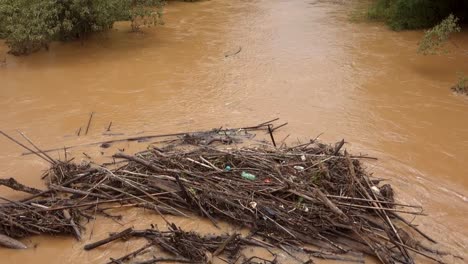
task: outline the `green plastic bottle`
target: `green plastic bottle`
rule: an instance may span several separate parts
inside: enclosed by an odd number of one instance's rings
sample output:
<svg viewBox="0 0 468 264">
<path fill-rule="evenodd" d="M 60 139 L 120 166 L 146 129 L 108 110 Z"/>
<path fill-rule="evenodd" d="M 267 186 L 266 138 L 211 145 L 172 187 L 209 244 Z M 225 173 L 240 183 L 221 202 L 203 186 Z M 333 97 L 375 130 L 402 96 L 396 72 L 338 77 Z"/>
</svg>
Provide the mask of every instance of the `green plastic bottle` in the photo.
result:
<svg viewBox="0 0 468 264">
<path fill-rule="evenodd" d="M 241 178 L 242 177 L 249 180 L 255 180 L 256 178 L 256 176 L 254 175 L 243 171 L 241 174 Z"/>
</svg>

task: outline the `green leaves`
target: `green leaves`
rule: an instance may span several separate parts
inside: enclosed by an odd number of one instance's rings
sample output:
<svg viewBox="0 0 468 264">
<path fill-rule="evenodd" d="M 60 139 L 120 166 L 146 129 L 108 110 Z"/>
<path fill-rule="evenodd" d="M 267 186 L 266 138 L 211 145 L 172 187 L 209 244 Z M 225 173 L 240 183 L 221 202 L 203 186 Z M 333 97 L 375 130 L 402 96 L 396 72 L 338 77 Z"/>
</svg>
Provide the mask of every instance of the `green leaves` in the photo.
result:
<svg viewBox="0 0 468 264">
<path fill-rule="evenodd" d="M 457 32 L 460 32 L 461 28 L 458 24 L 459 19 L 452 14 L 451 14 L 440 23 L 432 28 L 426 31 L 424 36 L 421 42 L 419 43 L 418 52 L 425 55 L 434 54 L 438 54 L 446 52 L 443 48 L 444 44 L 448 41 L 450 34 Z"/>
<path fill-rule="evenodd" d="M 58 15 L 57 11 L 54 7 L 55 1 L 51 0 L 39 1 L 15 0 L 17 1 L 0 1 L 0 8 L 1 20 L 3 26 L 1 35 L 5 36 L 13 54 L 22 54 L 34 51 L 46 46 L 50 38 L 59 32 L 55 21 Z"/>
<path fill-rule="evenodd" d="M 375 2 L 370 8 L 368 12 L 368 18 L 377 20 L 384 21 L 394 30 L 418 29 L 431 27 L 435 25 L 452 13 L 459 18 L 468 18 L 468 0 L 446 0 L 442 1 L 432 0 L 376 0 Z"/>
<path fill-rule="evenodd" d="M 134 0 L 130 9 L 130 19 L 131 23 L 132 31 L 139 31 L 142 25 L 147 26 L 154 26 L 161 22 L 163 2 L 159 0 Z"/>
<path fill-rule="evenodd" d="M 160 21 L 163 2 L 162 0 L 0 0 L 0 38 L 5 38 L 12 54 L 19 55 L 28 54 L 43 48 L 47 48 L 49 42 L 56 40 L 71 40 L 83 37 L 87 34 L 112 28 L 115 21 L 128 20 L 132 22 L 132 27 L 138 22 L 138 29 L 140 25 L 154 25 Z"/>
<path fill-rule="evenodd" d="M 468 76 L 461 72 L 457 72 L 458 80 L 456 84 L 452 88 L 452 89 L 454 92 L 466 95 L 468 95 Z"/>
</svg>

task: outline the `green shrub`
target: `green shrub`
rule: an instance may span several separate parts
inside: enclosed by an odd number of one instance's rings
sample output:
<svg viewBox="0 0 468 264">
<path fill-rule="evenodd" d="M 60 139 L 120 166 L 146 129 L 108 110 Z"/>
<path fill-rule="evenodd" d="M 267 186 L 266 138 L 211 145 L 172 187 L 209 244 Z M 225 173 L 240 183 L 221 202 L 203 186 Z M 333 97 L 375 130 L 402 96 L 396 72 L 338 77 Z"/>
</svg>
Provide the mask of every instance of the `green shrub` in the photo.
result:
<svg viewBox="0 0 468 264">
<path fill-rule="evenodd" d="M 468 76 L 460 72 L 458 74 L 457 72 L 458 78 L 458 80 L 456 84 L 452 88 L 452 89 L 454 92 L 466 95 L 468 95 Z"/>
<path fill-rule="evenodd" d="M 160 17 L 163 4 L 162 0 L 0 0 L 0 37 L 5 38 L 12 54 L 18 55 L 27 54 L 48 46 L 49 41 L 60 40 L 64 41 L 81 38 L 92 32 L 104 31 L 112 28 L 115 21 L 124 20 L 135 21 L 135 17 L 139 16 L 141 20 L 144 24 L 155 24 Z M 155 6 L 157 11 L 152 10 Z"/>
<path fill-rule="evenodd" d="M 6 23 L 7 21 L 6 10 L 7 12 L 6 7 L 5 3 L 7 3 L 7 1 L 5 0 L 0 0 L 0 38 L 5 38 L 6 34 Z"/>
<path fill-rule="evenodd" d="M 372 5 L 370 7 L 368 11 L 368 16 L 370 19 L 384 21 L 388 21 L 391 17 L 394 10 L 391 0 L 378 0 Z"/>
<path fill-rule="evenodd" d="M 468 0 L 446 0 L 442 1 L 438 0 L 377 0 L 370 8 L 368 12 L 368 18 L 384 21 L 394 30 L 415 29 L 428 28 L 435 25 L 452 13 L 462 19 L 468 18 Z"/>
<path fill-rule="evenodd" d="M 419 43 L 418 52 L 425 55 L 432 54 L 439 54 L 445 51 L 443 49 L 444 44 L 448 41 L 450 34 L 457 32 L 460 32 L 461 29 L 458 24 L 459 19 L 451 14 L 440 23 L 432 28 L 426 31 L 424 36 L 421 42 Z"/>
<path fill-rule="evenodd" d="M 2 18 L 3 30 L 3 34 L 6 38 L 6 43 L 10 46 L 12 54 L 22 54 L 35 51 L 47 45 L 51 37 L 57 34 L 60 26 L 56 22 L 59 13 L 53 0 L 38 1 L 18 0 L 13 1 L 1 0 L 0 5 L 0 14 Z"/>
<path fill-rule="evenodd" d="M 153 26 L 161 22 L 162 12 L 162 7 L 163 3 L 159 0 L 133 0 L 133 8 L 130 9 L 130 13 L 129 15 L 131 23 L 132 31 L 139 31 L 142 25 L 149 26 Z"/>
<path fill-rule="evenodd" d="M 389 22 L 391 27 L 396 30 L 424 28 L 432 26 L 437 23 L 442 19 L 442 14 L 447 14 L 450 10 L 447 5 L 441 4 L 441 1 L 423 0 L 416 0 L 410 1 L 404 0 L 400 0 L 395 2 L 395 6 L 391 8 L 393 11 L 391 19 Z"/>
</svg>

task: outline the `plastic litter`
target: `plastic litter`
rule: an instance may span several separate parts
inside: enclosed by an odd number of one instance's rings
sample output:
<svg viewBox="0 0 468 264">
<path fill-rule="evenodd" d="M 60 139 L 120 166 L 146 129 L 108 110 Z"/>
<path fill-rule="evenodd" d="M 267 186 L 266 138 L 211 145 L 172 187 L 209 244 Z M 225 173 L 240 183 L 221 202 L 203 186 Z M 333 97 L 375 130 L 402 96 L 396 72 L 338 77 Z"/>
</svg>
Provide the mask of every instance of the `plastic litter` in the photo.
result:
<svg viewBox="0 0 468 264">
<path fill-rule="evenodd" d="M 254 175 L 243 171 L 241 174 L 241 178 L 242 177 L 249 180 L 255 180 L 256 178 L 256 176 Z"/>
<path fill-rule="evenodd" d="M 294 170 L 295 169 L 299 171 L 303 171 L 305 168 L 302 166 L 294 166 Z"/>
<path fill-rule="evenodd" d="M 381 195 L 380 189 L 376 186 L 372 186 L 371 189 L 373 193 L 377 195 Z"/>
<path fill-rule="evenodd" d="M 231 168 L 228 164 L 225 168 L 225 171 L 231 171 Z"/>
</svg>

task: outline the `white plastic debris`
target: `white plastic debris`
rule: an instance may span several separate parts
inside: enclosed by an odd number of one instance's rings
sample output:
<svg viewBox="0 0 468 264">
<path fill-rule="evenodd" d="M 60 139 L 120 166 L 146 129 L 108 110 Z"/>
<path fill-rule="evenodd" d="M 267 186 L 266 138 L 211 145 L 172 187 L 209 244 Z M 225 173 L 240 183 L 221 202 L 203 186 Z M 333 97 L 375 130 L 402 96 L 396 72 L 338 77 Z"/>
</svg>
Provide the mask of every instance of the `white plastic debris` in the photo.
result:
<svg viewBox="0 0 468 264">
<path fill-rule="evenodd" d="M 380 190 L 377 186 L 372 186 L 371 189 L 373 193 L 377 195 L 381 195 Z"/>
<path fill-rule="evenodd" d="M 305 168 L 302 166 L 294 166 L 294 170 L 295 169 L 299 171 L 303 171 Z"/>
<path fill-rule="evenodd" d="M 251 208 L 255 209 L 257 205 L 257 203 L 255 202 L 250 202 L 249 204 Z"/>
<path fill-rule="evenodd" d="M 305 155 L 302 155 L 301 158 L 302 161 L 306 161 L 306 159 Z"/>
</svg>

